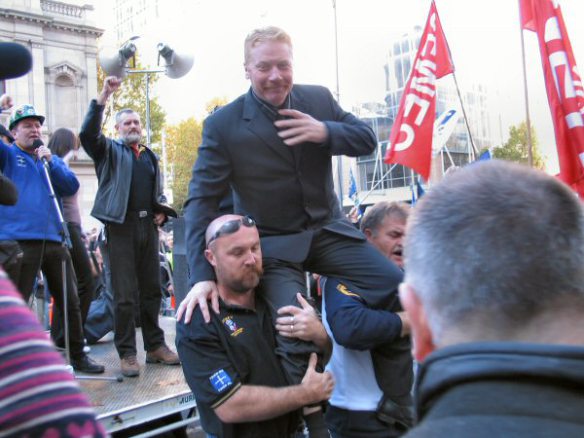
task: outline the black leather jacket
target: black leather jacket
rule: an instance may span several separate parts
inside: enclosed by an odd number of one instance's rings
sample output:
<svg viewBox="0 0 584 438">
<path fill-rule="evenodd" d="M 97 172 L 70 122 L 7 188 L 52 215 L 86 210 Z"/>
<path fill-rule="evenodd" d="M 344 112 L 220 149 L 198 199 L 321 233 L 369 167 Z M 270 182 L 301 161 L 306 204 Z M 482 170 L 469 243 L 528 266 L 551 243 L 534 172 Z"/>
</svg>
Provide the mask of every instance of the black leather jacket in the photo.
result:
<svg viewBox="0 0 584 438">
<path fill-rule="evenodd" d="M 94 98 L 91 102 L 79 135 L 82 145 L 90 157 L 93 159 L 98 180 L 98 189 L 91 215 L 103 222 L 123 223 L 126 215 L 130 191 L 132 168 L 132 150 L 119 140 L 110 139 L 103 135 L 101 128 L 104 106 L 98 104 Z M 166 212 L 167 207 L 163 206 L 164 198 L 160 181 L 160 175 L 157 156 L 147 147 L 145 152 L 151 155 L 152 161 L 155 165 L 155 189 L 153 195 L 153 213 Z"/>
</svg>

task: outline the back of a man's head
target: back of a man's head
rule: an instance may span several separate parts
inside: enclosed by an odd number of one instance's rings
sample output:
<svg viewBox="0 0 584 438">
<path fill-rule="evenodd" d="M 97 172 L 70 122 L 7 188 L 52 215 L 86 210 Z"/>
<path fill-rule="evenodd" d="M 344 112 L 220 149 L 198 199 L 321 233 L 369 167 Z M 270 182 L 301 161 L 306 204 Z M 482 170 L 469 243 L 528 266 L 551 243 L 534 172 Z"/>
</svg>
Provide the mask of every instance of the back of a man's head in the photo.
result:
<svg viewBox="0 0 584 438">
<path fill-rule="evenodd" d="M 565 316 L 568 320 L 584 311 L 584 222 L 582 204 L 566 186 L 550 176 L 524 166 L 498 161 L 491 161 L 466 167 L 447 177 L 422 198 L 409 219 L 405 247 L 406 284 L 411 287 L 422 306 L 434 346 L 439 347 L 461 342 L 514 340 L 530 342 L 565 343 L 554 326 Z"/>
</svg>

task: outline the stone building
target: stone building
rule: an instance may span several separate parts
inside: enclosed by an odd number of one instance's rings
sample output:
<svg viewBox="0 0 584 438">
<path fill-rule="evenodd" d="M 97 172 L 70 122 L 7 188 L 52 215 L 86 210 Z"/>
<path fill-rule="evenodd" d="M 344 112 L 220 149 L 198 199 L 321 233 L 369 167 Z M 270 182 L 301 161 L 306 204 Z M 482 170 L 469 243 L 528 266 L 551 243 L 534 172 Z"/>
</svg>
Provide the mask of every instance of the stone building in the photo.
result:
<svg viewBox="0 0 584 438">
<path fill-rule="evenodd" d="M 25 76 L 0 82 L 0 94 L 7 93 L 13 97 L 15 105 L 30 103 L 42 114 L 46 115 L 46 121 L 43 127 L 43 136 L 46 143 L 56 129 L 63 127 L 78 132 L 89 102 L 97 94 L 97 40 L 104 32 L 92 23 L 93 6 L 49 0 L 0 0 L 0 41 L 5 42 L 10 41 L 19 43 L 28 47 L 32 54 L 33 62 L 32 70 Z M 81 149 L 71 164 L 81 183 L 80 196 L 79 196 L 85 229 L 90 229 L 100 223 L 89 216 L 93 204 L 97 183 L 92 162 Z M 5 123 L 9 117 L 9 111 L 5 111 L 0 117 L 1 122 Z"/>
</svg>

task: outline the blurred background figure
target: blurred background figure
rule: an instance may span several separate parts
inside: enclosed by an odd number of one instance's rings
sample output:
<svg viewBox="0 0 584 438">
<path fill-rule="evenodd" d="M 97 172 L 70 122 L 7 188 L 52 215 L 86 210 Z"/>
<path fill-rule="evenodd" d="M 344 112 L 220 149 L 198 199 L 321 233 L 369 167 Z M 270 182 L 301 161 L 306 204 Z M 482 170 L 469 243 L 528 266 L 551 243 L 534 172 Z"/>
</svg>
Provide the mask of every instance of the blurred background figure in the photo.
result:
<svg viewBox="0 0 584 438">
<path fill-rule="evenodd" d="M 3 94 L 0 98 L 0 108 L 2 111 L 6 111 L 10 110 L 13 106 L 14 105 L 13 100 L 11 96 L 7 94 Z"/>
<path fill-rule="evenodd" d="M 80 209 L 78 201 L 79 189 L 74 195 L 61 197 L 63 216 L 66 221 L 72 244 L 70 251 L 77 282 L 77 287 L 80 305 L 82 324 L 85 325 L 90 305 L 94 297 L 95 287 L 88 251 L 83 239 Z M 78 137 L 70 129 L 60 128 L 55 131 L 51 137 L 48 146 L 52 154 L 61 158 L 67 166 L 74 157 L 79 145 Z M 64 339 L 63 330 L 60 323 L 61 317 L 56 317 L 52 325 L 51 332 L 56 345 L 60 347 L 64 346 Z"/>
</svg>

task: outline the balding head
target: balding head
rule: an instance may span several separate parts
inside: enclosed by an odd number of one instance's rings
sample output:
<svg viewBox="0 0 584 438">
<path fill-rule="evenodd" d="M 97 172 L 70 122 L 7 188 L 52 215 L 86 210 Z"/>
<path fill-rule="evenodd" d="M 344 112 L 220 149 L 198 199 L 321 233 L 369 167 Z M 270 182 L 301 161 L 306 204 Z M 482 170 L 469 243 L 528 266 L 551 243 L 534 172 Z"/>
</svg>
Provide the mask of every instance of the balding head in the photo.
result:
<svg viewBox="0 0 584 438">
<path fill-rule="evenodd" d="M 521 340 L 531 342 L 554 342 L 544 334 L 554 332 L 545 321 L 570 320 L 571 313 L 584 311 L 584 219 L 581 203 L 567 187 L 549 175 L 519 165 L 495 160 L 463 168 L 445 179 L 422 198 L 409 219 L 405 244 L 405 286 L 402 291 L 404 306 L 410 312 L 412 295 L 405 291 L 409 288 L 423 309 L 423 317 L 432 338 L 426 340 L 437 347 L 462 342 L 485 340 Z M 565 339 L 556 339 L 556 343 L 566 343 Z"/>
<path fill-rule="evenodd" d="M 228 299 L 230 294 L 236 293 L 241 294 L 252 291 L 259 283 L 262 273 L 262 256 L 261 252 L 259 234 L 254 221 L 249 217 L 229 214 L 221 216 L 212 221 L 207 228 L 205 237 L 207 245 L 205 256 L 215 271 L 220 294 L 224 300 Z"/>
</svg>

